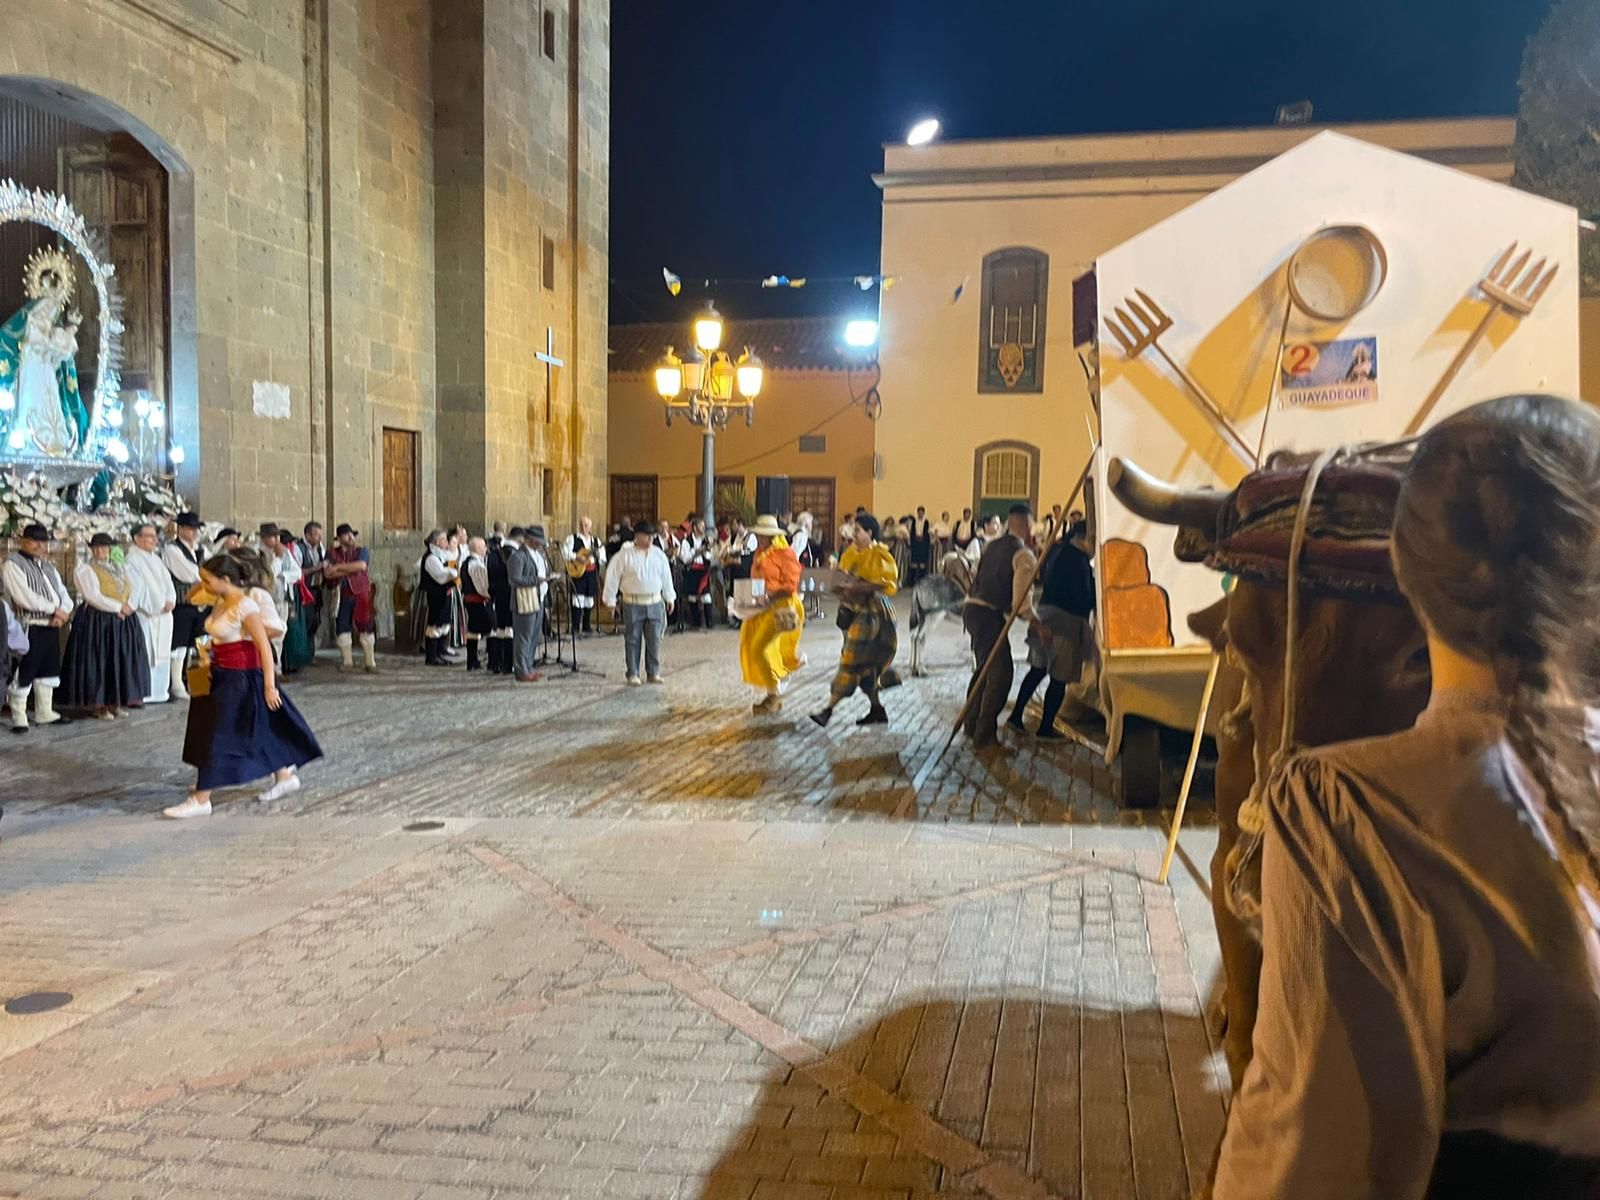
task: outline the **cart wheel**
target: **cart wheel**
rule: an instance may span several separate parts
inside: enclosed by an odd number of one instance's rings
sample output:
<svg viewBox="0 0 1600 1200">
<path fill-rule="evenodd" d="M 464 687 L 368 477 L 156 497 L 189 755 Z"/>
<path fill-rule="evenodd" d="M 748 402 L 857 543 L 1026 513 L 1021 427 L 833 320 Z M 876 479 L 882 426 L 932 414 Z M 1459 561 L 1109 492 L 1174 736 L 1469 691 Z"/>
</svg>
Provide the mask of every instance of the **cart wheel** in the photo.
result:
<svg viewBox="0 0 1600 1200">
<path fill-rule="evenodd" d="M 1148 809 L 1158 807 L 1162 797 L 1162 726 L 1140 717 L 1129 717 L 1125 719 L 1120 751 L 1121 774 L 1120 805 L 1127 809 Z"/>
</svg>

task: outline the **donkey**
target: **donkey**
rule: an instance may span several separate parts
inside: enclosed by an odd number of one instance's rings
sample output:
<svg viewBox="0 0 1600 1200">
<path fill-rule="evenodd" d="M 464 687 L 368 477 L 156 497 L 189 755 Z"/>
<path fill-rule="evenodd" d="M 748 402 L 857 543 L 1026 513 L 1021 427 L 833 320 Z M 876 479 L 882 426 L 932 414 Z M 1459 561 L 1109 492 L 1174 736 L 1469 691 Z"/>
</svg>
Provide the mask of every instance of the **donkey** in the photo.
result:
<svg viewBox="0 0 1600 1200">
<path fill-rule="evenodd" d="M 912 637 L 912 675 L 919 677 L 929 674 L 921 661 L 928 634 L 947 617 L 959 617 L 972 582 L 971 562 L 959 551 L 950 551 L 943 556 L 938 573 L 925 576 L 913 587 L 909 621 Z"/>
<path fill-rule="evenodd" d="M 1240 807 L 1268 776 L 1282 742 L 1285 700 L 1293 703 L 1295 743 L 1307 747 L 1390 733 L 1410 727 L 1428 699 L 1430 682 L 1424 633 L 1394 582 L 1386 554 L 1399 472 L 1367 467 L 1327 471 L 1304 555 L 1292 698 L 1284 695 L 1287 606 L 1288 529 L 1305 475 L 1304 462 L 1277 456 L 1229 493 L 1180 489 L 1154 479 L 1126 460 L 1112 460 L 1106 482 L 1126 508 L 1148 521 L 1179 527 L 1179 557 L 1235 573 L 1239 580 L 1223 602 L 1188 618 L 1192 629 L 1211 643 L 1235 672 L 1231 692 L 1239 697 L 1222 724 L 1215 795 L 1220 839 L 1211 866 L 1213 912 L 1223 959 L 1226 1021 L 1224 1045 L 1235 1090 L 1250 1059 L 1262 962 L 1256 935 L 1227 902 L 1236 870 Z M 1220 695 L 1230 692 L 1225 670 Z"/>
</svg>

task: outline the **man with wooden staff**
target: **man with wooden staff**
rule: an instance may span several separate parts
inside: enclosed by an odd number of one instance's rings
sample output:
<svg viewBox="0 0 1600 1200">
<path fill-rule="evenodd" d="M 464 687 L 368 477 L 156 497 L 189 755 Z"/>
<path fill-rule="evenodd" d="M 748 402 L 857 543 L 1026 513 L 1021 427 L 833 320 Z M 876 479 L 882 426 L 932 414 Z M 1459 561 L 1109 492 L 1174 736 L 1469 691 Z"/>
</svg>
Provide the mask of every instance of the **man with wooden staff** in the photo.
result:
<svg viewBox="0 0 1600 1200">
<path fill-rule="evenodd" d="M 1010 507 L 1005 532 L 985 545 L 963 612 L 963 625 L 970 638 L 975 659 L 964 729 L 977 749 L 998 745 L 998 722 L 1008 700 L 1014 675 L 1012 655 L 1002 646 L 986 675 L 983 668 L 1007 626 L 1008 613 L 1015 612 L 1020 619 L 1027 620 L 1036 637 L 1048 643 L 1049 635 L 1033 611 L 1030 593 L 1037 559 L 1028 545 L 1032 530 L 1032 510 L 1028 504 L 1019 502 Z"/>
</svg>

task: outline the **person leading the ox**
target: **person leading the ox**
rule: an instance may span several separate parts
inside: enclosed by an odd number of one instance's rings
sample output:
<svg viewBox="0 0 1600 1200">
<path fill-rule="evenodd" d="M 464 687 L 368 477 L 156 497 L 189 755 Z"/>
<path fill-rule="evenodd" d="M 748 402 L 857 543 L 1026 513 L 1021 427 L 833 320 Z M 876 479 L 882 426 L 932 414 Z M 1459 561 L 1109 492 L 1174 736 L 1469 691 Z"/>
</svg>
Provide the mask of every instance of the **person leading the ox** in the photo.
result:
<svg viewBox="0 0 1600 1200">
<path fill-rule="evenodd" d="M 259 798 L 271 802 L 301 789 L 297 768 L 323 756 L 316 739 L 287 696 L 278 690 L 271 652 L 269 616 L 262 606 L 264 598 L 254 566 L 243 556 L 221 554 L 206 560 L 201 569 L 201 583 L 218 601 L 208 616 L 210 692 L 191 705 L 184 746 L 184 761 L 197 768 L 197 786 L 186 800 L 162 811 L 169 819 L 186 819 L 211 815 L 211 792 L 218 787 L 238 786 L 271 775 L 275 781 Z"/>
<path fill-rule="evenodd" d="M 1215 1200 L 1417 1200 L 1448 1197 L 1593 1198 L 1600 1193 L 1600 724 L 1600 416 L 1581 403 L 1545 396 L 1515 396 L 1480 404 L 1442 421 L 1420 440 L 1398 496 L 1392 544 L 1396 577 L 1424 627 L 1433 677 L 1429 704 L 1410 731 L 1318 748 L 1279 765 L 1266 785 L 1261 890 L 1264 958 L 1253 1057 L 1231 1109 L 1215 1180 Z"/>
<path fill-rule="evenodd" d="M 767 604 L 762 612 L 742 624 L 740 632 L 740 658 L 744 682 L 763 691 L 765 697 L 752 707 L 756 715 L 776 714 L 782 707 L 781 689 L 786 678 L 805 664 L 798 650 L 806 618 L 798 594 L 802 568 L 779 523 L 770 516 L 761 516 L 749 532 L 758 539 L 758 549 L 752 564 L 752 578 L 763 582 Z"/>
<path fill-rule="evenodd" d="M 1028 641 L 1030 668 L 1021 685 L 1008 724 L 1019 733 L 1025 732 L 1024 713 L 1039 684 L 1049 677 L 1036 737 L 1044 741 L 1065 740 L 1054 724 L 1069 687 L 1079 681 L 1093 642 L 1089 622 L 1095 610 L 1096 586 L 1088 544 L 1087 524 L 1079 521 L 1049 551 L 1039 573 L 1043 585 L 1038 610 L 1038 629 L 1030 629 Z"/>
<path fill-rule="evenodd" d="M 61 698 L 64 707 L 90 710 L 97 719 L 112 719 L 142 705 L 150 688 L 149 667 L 134 601 L 135 583 L 125 568 L 110 557 L 115 540 L 103 531 L 91 537 L 89 558 L 78 562 L 73 575 L 81 601 L 75 613 L 63 660 Z"/>
<path fill-rule="evenodd" d="M 132 529 L 132 543 L 126 554 L 125 565 L 133 585 L 133 602 L 137 612 L 149 667 L 150 689 L 144 700 L 147 704 L 164 703 L 169 700 L 173 614 L 178 598 L 172 579 L 158 553 L 158 534 L 154 523 L 142 522 Z"/>
<path fill-rule="evenodd" d="M 173 581 L 176 602 L 173 614 L 169 678 L 170 696 L 175 699 L 189 699 L 184 675 L 187 658 L 197 639 L 204 635 L 205 609 L 189 601 L 190 594 L 200 584 L 199 569 L 206 556 L 200 541 L 202 523 L 197 513 L 185 511 L 176 517 L 176 536 L 162 549 L 162 561 Z"/>
<path fill-rule="evenodd" d="M 877 539 L 880 531 L 877 519 L 859 511 L 853 522 L 853 540 L 840 558 L 839 569 L 855 578 L 841 590 L 839 621 L 846 633 L 827 707 L 809 716 L 818 726 L 827 727 L 837 705 L 860 689 L 869 701 L 869 713 L 855 723 L 859 726 L 888 724 L 888 714 L 881 701 L 881 692 L 901 683 L 892 665 L 898 646 L 891 598 L 898 589 L 898 571 L 891 550 Z"/>
<path fill-rule="evenodd" d="M 986 543 L 963 612 L 963 626 L 968 634 L 975 661 L 964 724 L 965 732 L 978 749 L 998 744 L 998 721 L 1010 695 L 1014 672 L 1009 643 L 994 650 L 1006 631 L 1009 613 L 1015 612 L 1041 640 L 1049 636 L 1033 611 L 1030 592 L 1037 559 L 1028 545 L 1033 516 L 1027 503 L 1012 504 L 1005 532 Z M 985 669 L 993 651 L 993 663 Z"/>
<path fill-rule="evenodd" d="M 602 542 L 593 532 L 593 520 L 585 515 L 580 520 L 579 529 L 565 539 L 562 546 L 563 561 L 573 576 L 571 590 L 571 618 L 575 629 L 586 636 L 593 632 L 593 610 L 600 591 L 601 571 L 607 563 L 606 549 Z"/>
<path fill-rule="evenodd" d="M 375 618 L 373 608 L 369 550 L 359 545 L 359 533 L 346 523 L 336 528 L 336 546 L 328 552 L 323 578 L 338 589 L 338 603 L 335 616 L 335 640 L 341 656 L 340 672 L 353 670 L 352 638 L 359 635 L 366 673 L 375 673 L 377 669 L 375 654 Z"/>
<path fill-rule="evenodd" d="M 640 685 L 641 649 L 647 681 L 652 684 L 664 683 L 660 661 L 660 641 L 677 600 L 670 564 L 660 549 L 652 544 L 653 529 L 647 522 L 635 527 L 633 541 L 618 552 L 607 568 L 602 601 L 608 609 L 616 607 L 620 594 L 625 640 L 626 683 L 631 686 Z"/>
<path fill-rule="evenodd" d="M 70 724 L 72 720 L 55 712 L 52 694 L 60 684 L 61 658 L 60 630 L 70 622 L 73 603 L 58 570 L 46 557 L 51 534 L 42 524 L 32 523 L 21 532 L 19 552 L 6 559 L 3 568 L 4 589 L 15 614 L 27 630 L 28 650 L 19 659 L 7 694 L 13 734 L 28 732 L 27 708 L 29 695 L 33 696 L 35 725 Z"/>
</svg>

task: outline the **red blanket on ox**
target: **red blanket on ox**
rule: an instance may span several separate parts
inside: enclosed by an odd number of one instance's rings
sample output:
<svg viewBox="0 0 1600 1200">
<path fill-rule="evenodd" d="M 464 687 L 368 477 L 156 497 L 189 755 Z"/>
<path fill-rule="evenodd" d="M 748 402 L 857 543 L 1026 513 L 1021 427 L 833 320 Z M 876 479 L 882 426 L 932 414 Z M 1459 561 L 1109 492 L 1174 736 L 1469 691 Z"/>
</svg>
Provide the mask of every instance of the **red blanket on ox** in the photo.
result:
<svg viewBox="0 0 1600 1200">
<path fill-rule="evenodd" d="M 1402 464 L 1389 459 L 1328 466 L 1321 474 L 1310 507 L 1305 548 L 1300 567 L 1301 586 L 1314 593 L 1404 603 L 1393 573 L 1389 547 L 1395 509 L 1402 478 Z M 1188 532 L 1178 540 L 1179 557 L 1251 580 L 1280 585 L 1286 582 L 1291 542 L 1310 463 L 1281 454 L 1239 484 L 1221 515 L 1214 539 Z"/>
</svg>

